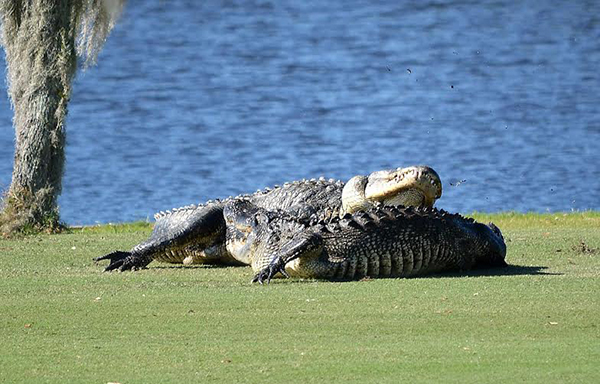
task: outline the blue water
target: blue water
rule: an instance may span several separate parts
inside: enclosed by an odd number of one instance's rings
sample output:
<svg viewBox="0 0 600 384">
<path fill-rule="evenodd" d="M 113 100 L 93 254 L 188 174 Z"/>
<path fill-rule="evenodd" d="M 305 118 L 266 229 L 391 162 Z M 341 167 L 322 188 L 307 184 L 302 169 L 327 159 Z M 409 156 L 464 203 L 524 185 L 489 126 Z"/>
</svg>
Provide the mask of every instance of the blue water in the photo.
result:
<svg viewBox="0 0 600 384">
<path fill-rule="evenodd" d="M 71 225 L 147 219 L 156 211 L 250 191 L 295 179 L 323 176 L 343 179 L 385 168 L 424 163 L 436 168 L 444 183 L 444 193 L 437 205 L 452 211 L 562 211 L 600 209 L 600 1 L 413 1 L 153 1 L 131 0 L 100 56 L 98 65 L 77 76 L 70 105 L 66 170 L 60 204 L 62 218 Z M 13 148 L 12 114 L 3 83 L 0 92 L 0 188 L 7 189 L 11 179 Z"/>
</svg>

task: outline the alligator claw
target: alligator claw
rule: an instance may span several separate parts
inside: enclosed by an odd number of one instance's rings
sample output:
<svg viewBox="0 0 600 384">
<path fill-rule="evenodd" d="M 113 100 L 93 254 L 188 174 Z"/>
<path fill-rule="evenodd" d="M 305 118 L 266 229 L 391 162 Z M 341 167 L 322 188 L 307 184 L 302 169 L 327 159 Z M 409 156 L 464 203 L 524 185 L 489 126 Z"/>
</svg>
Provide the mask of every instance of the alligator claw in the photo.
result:
<svg viewBox="0 0 600 384">
<path fill-rule="evenodd" d="M 96 263 L 103 260 L 110 260 L 109 265 L 103 270 L 106 272 L 118 269 L 120 271 L 128 270 L 129 269 L 133 269 L 134 265 L 131 261 L 131 253 L 122 251 L 115 251 L 104 256 L 95 258 L 93 259 Z"/>
<path fill-rule="evenodd" d="M 252 280 L 252 283 L 257 282 L 262 285 L 266 278 L 266 283 L 269 284 L 273 276 L 275 276 L 279 271 L 284 277 L 289 278 L 289 274 L 285 270 L 285 263 L 280 256 L 272 260 L 268 266 L 264 268 L 256 274 Z"/>
</svg>

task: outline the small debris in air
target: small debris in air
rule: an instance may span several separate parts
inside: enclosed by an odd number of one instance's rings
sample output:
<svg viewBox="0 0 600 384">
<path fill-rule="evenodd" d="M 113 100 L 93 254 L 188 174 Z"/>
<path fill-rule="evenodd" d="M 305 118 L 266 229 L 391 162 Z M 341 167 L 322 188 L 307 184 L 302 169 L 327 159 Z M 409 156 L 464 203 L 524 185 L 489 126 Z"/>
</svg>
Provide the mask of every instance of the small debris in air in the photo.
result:
<svg viewBox="0 0 600 384">
<path fill-rule="evenodd" d="M 450 182 L 450 185 L 453 186 L 459 186 L 461 184 L 466 182 L 468 180 L 464 179 L 462 180 L 460 180 L 454 183 Z"/>
</svg>

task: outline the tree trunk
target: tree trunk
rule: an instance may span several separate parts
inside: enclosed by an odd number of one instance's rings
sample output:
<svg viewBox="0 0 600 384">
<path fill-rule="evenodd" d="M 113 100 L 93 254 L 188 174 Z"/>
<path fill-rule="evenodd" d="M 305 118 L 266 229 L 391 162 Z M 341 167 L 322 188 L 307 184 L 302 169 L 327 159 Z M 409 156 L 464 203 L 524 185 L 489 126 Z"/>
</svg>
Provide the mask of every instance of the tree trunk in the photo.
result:
<svg viewBox="0 0 600 384">
<path fill-rule="evenodd" d="M 76 70 L 75 29 L 77 20 L 73 15 L 73 0 L 38 0 L 22 1 L 14 0 L 2 5 L 3 44 L 5 48 L 8 73 L 9 92 L 13 105 L 16 143 L 12 181 L 4 200 L 4 209 L 0 217 L 0 232 L 5 235 L 17 231 L 48 229 L 55 230 L 60 227 L 57 199 L 60 194 L 64 163 L 65 133 L 65 123 L 67 112 L 67 105 L 71 92 L 71 83 Z"/>
</svg>

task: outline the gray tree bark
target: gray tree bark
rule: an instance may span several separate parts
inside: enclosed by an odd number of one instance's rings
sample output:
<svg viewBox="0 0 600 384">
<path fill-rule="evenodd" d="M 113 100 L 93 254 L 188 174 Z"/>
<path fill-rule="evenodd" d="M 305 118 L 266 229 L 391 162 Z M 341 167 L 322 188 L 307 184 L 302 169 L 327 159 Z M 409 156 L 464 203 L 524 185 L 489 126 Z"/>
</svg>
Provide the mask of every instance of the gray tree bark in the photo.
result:
<svg viewBox="0 0 600 384">
<path fill-rule="evenodd" d="M 71 93 L 71 84 L 76 72 L 78 50 L 92 62 L 108 34 L 125 0 L 3 0 L 0 4 L 0 14 L 2 22 L 2 43 L 5 49 L 10 97 L 13 105 L 16 142 L 12 182 L 4 198 L 3 211 L 0 217 L 0 233 L 4 235 L 31 230 L 56 230 L 61 227 L 57 202 L 60 191 L 65 159 L 65 124 L 68 103 Z M 109 4 L 116 5 L 117 11 L 110 8 Z M 81 40 L 77 46 L 78 35 Z"/>
</svg>

